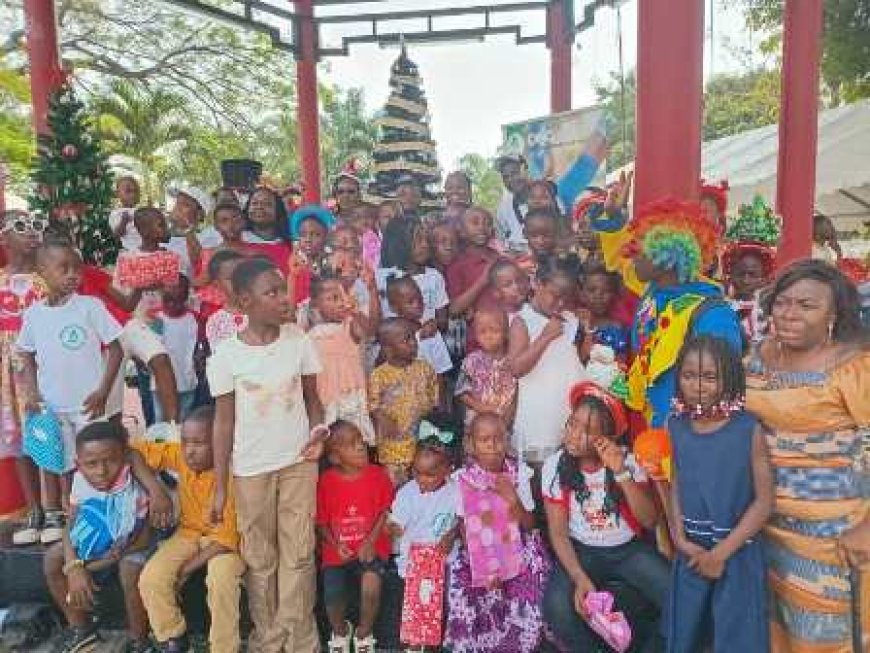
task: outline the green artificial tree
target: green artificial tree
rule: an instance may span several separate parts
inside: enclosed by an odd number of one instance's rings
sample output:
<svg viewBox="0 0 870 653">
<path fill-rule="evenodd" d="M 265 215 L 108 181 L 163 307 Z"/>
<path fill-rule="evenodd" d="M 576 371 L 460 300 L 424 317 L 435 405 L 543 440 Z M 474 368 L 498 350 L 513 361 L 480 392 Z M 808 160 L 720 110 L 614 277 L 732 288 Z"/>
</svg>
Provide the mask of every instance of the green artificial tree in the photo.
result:
<svg viewBox="0 0 870 653">
<path fill-rule="evenodd" d="M 113 178 L 83 103 L 77 99 L 70 83 L 66 83 L 51 96 L 47 119 L 50 133 L 39 136 L 37 161 L 32 176 L 35 188 L 28 200 L 31 210 L 48 218 L 53 229 L 69 234 L 87 263 L 101 266 L 114 263 L 118 254 L 119 244 L 113 234 L 108 221 L 113 192 Z"/>
<path fill-rule="evenodd" d="M 440 205 L 441 195 L 439 191 L 441 176 L 437 161 L 436 144 L 431 138 L 428 108 L 418 68 L 408 57 L 406 49 L 403 43 L 400 55 L 391 67 L 390 86 L 392 90 L 382 114 L 376 121 L 379 128 L 379 138 L 373 152 L 374 181 L 369 185 L 369 193 L 382 199 L 394 198 L 399 179 L 409 175 L 413 177 L 423 192 L 423 205 L 433 208 Z"/>
</svg>

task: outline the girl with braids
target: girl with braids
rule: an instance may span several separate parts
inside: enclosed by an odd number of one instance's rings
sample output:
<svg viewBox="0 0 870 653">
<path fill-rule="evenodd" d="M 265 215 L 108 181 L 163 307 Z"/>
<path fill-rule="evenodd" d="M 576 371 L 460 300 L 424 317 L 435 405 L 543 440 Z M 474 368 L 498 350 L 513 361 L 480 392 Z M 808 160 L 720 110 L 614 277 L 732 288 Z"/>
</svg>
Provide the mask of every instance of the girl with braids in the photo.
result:
<svg viewBox="0 0 870 653">
<path fill-rule="evenodd" d="M 569 394 L 571 414 L 564 428 L 562 447 L 545 461 L 542 474 L 542 487 L 550 540 L 557 562 L 544 596 L 545 620 L 565 650 L 598 652 L 610 650 L 586 624 L 587 616 L 584 601 L 589 592 L 615 589 L 616 605 L 625 612 L 634 633 L 634 652 L 655 645 L 657 631 L 655 614 L 665 604 L 669 583 L 669 563 L 640 535 L 642 530 L 654 528 L 659 516 L 646 474 L 632 455 L 619 442 L 628 428 L 627 412 L 619 399 L 589 381 L 574 385 Z"/>
<path fill-rule="evenodd" d="M 674 568 L 667 623 L 668 653 L 685 653 L 708 649 L 718 653 L 728 650 L 769 651 L 768 621 L 760 617 L 766 613 L 766 572 L 761 542 L 756 536 L 771 514 L 773 503 L 773 477 L 764 431 L 755 417 L 744 411 L 746 385 L 742 364 L 725 341 L 710 335 L 690 339 L 683 347 L 676 368 L 678 384 L 673 413 L 668 423 L 673 449 L 672 508 L 672 535 L 678 554 Z"/>
</svg>

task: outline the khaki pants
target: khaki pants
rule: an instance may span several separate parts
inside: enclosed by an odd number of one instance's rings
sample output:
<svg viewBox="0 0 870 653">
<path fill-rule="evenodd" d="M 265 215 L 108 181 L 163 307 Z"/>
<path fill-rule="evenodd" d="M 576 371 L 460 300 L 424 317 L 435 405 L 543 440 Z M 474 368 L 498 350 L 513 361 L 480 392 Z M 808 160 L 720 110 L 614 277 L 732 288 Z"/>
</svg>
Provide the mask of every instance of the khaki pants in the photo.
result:
<svg viewBox="0 0 870 653">
<path fill-rule="evenodd" d="M 235 497 L 242 556 L 248 567 L 247 584 L 250 612 L 255 628 L 248 649 L 260 653 L 316 653 L 320 647 L 313 613 L 315 601 L 315 565 L 314 561 L 317 467 L 315 463 L 303 462 L 276 471 L 249 477 L 234 477 Z"/>
<path fill-rule="evenodd" d="M 177 533 L 163 542 L 145 566 L 139 580 L 140 594 L 158 643 L 183 635 L 187 629 L 186 622 L 178 602 L 176 585 L 182 566 L 212 542 L 206 538 L 196 539 L 181 536 Z M 239 624 L 241 583 L 245 568 L 241 559 L 235 552 L 214 556 L 207 564 L 206 584 L 207 588 L 207 601 L 211 617 L 211 627 L 209 635 L 211 653 L 237 653 L 240 647 Z"/>
</svg>

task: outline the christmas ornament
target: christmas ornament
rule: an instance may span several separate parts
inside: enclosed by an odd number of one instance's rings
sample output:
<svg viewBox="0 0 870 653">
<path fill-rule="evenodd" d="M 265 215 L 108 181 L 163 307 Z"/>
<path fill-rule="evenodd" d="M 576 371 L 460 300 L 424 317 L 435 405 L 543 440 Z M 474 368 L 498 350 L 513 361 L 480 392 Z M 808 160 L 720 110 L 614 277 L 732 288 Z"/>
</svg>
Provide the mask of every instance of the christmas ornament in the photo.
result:
<svg viewBox="0 0 870 653">
<path fill-rule="evenodd" d="M 61 152 L 64 159 L 69 160 L 75 159 L 78 155 L 78 150 L 74 144 L 68 144 L 63 147 Z"/>
</svg>

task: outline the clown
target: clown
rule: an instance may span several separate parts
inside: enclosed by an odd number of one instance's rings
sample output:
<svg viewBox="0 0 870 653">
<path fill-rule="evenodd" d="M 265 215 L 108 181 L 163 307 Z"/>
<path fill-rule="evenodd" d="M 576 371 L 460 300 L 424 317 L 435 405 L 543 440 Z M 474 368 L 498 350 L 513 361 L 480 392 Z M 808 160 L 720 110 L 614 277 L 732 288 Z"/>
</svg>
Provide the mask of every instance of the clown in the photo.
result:
<svg viewBox="0 0 870 653">
<path fill-rule="evenodd" d="M 723 274 L 729 300 L 740 318 L 743 329 L 750 342 L 755 343 L 762 340 L 764 325 L 757 294 L 771 281 L 775 264 L 776 246 L 780 233 L 780 220 L 760 196 L 756 196 L 751 204 L 741 205 L 737 217 L 727 230 L 726 241 L 721 258 Z"/>
<path fill-rule="evenodd" d="M 611 269 L 621 271 L 626 286 L 641 297 L 632 330 L 632 349 L 637 354 L 628 374 L 629 395 L 627 402 L 630 408 L 643 414 L 652 429 L 662 429 L 670 410 L 676 383 L 674 368 L 682 343 L 690 336 L 710 334 L 726 340 L 738 356 L 742 351 L 742 332 L 736 313 L 725 300 L 720 287 L 703 278 L 702 271 L 708 269 L 716 259 L 719 227 L 706 217 L 699 204 L 667 198 L 642 206 L 632 220 L 627 223 L 613 195 L 628 195 L 625 189 L 614 189 L 598 219 L 591 224 L 599 233 L 605 264 Z"/>
</svg>

